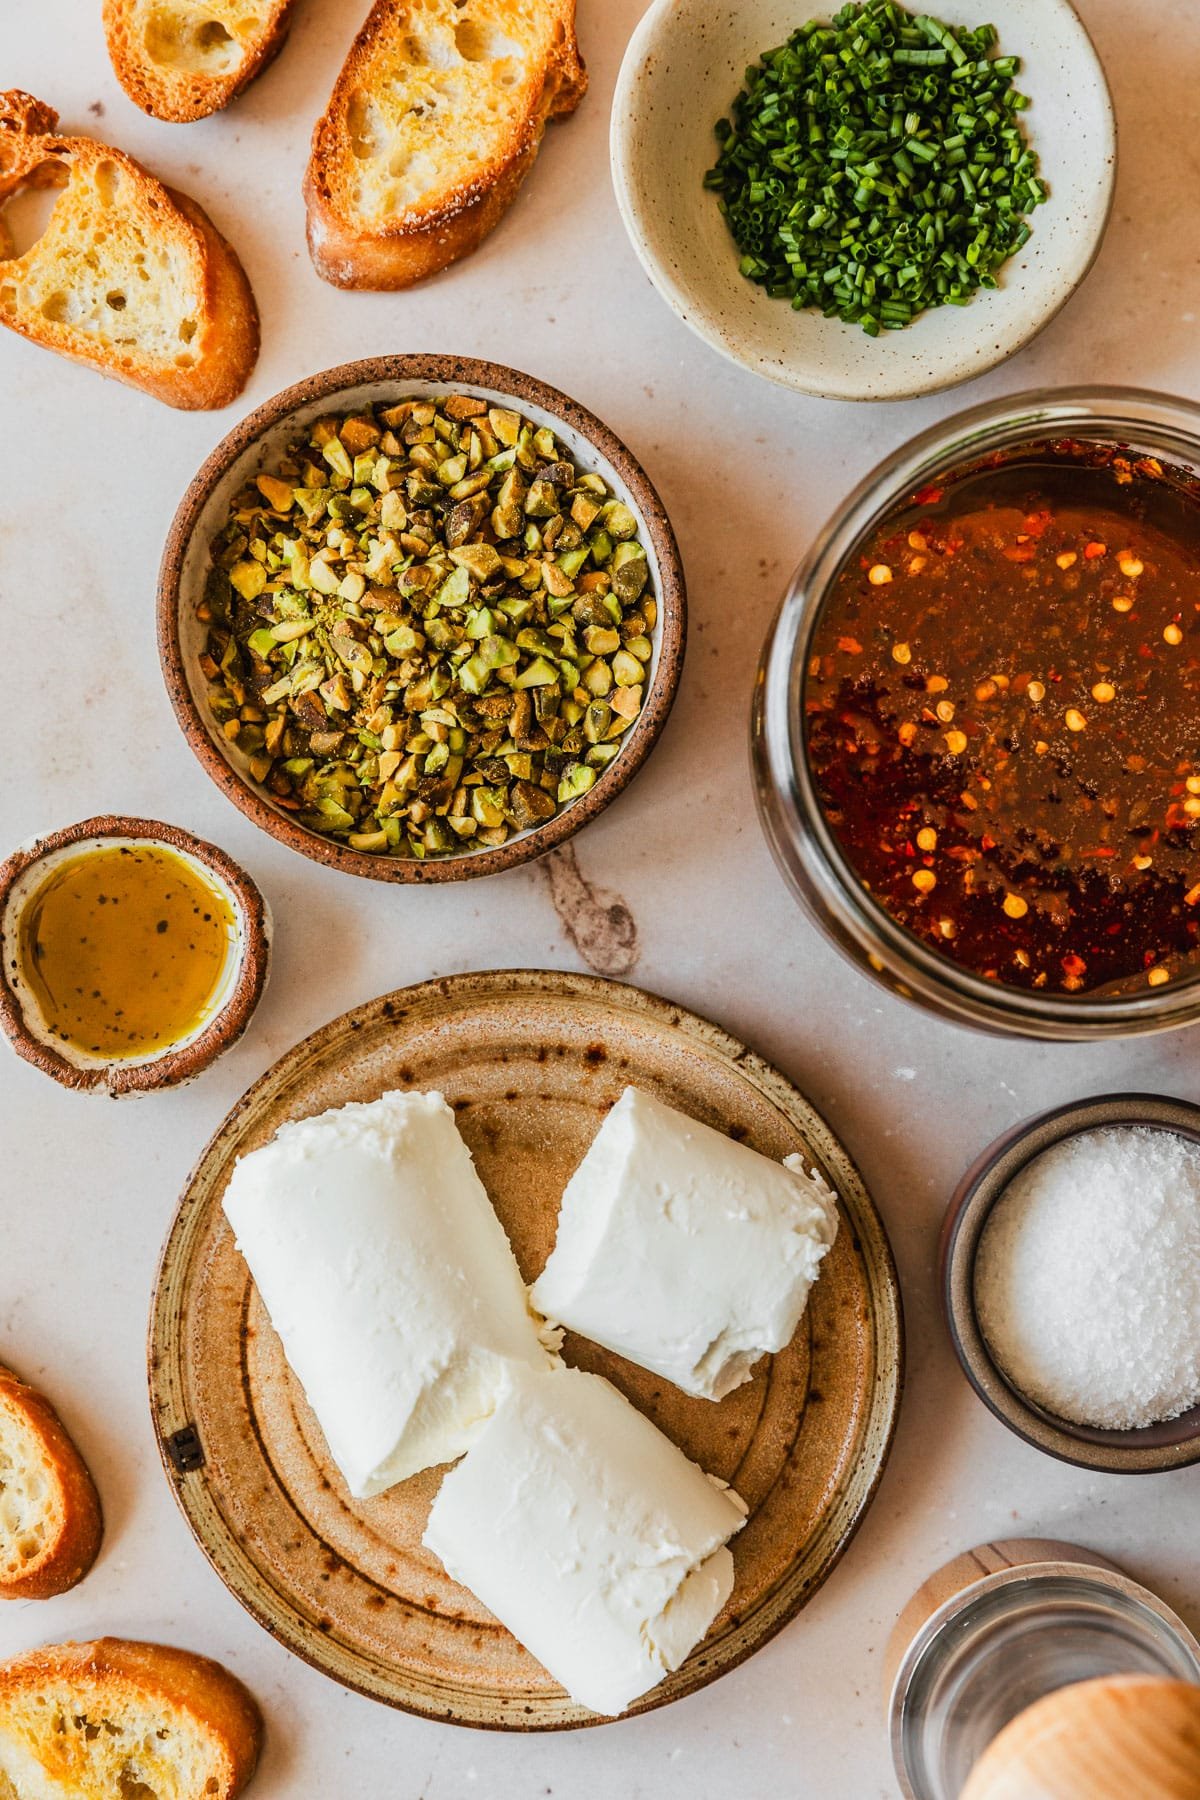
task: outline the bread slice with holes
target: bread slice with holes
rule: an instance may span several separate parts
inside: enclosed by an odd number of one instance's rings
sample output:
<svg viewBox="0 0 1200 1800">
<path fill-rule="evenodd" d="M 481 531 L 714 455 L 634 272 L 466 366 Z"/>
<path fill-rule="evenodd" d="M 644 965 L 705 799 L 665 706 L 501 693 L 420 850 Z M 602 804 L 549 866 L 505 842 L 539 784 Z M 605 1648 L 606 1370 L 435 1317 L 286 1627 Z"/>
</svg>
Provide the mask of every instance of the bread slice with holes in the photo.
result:
<svg viewBox="0 0 1200 1800">
<path fill-rule="evenodd" d="M 546 121 L 573 112 L 588 84 L 575 36 L 575 0 L 376 0 L 336 82 L 329 104 L 315 127 L 305 185 L 309 250 L 320 275 L 346 288 L 393 289 L 408 287 L 474 250 L 511 205 L 537 157 Z"/>
<path fill-rule="evenodd" d="M 27 338 L 183 409 L 211 409 L 229 404 L 244 387 L 258 355 L 259 325 L 253 293 L 235 253 L 196 203 L 160 183 L 130 156 L 87 138 L 57 135 L 57 114 L 31 97 L 16 91 L 0 94 L 0 321 Z M 19 256 L 5 226 L 3 206 L 18 190 L 31 186 L 61 188 L 43 236 Z"/>
<path fill-rule="evenodd" d="M 129 98 L 149 115 L 171 122 L 192 122 L 222 109 L 262 71 L 284 45 L 295 0 L 104 0 L 103 19 L 108 49 L 115 73 Z"/>
<path fill-rule="evenodd" d="M 87 1468 L 49 1400 L 6 1368 L 0 1367 L 0 1598 L 28 1600 L 50 1598 L 74 1586 L 91 1569 L 100 1548 L 103 1527 L 99 1499 Z"/>
<path fill-rule="evenodd" d="M 185 1651 L 152 1644 L 103 1639 L 93 1642 L 49 1645 L 0 1664 L 0 1800 L 233 1800 L 250 1782 L 259 1759 L 262 1730 L 258 1709 L 243 1685 L 217 1663 Z"/>
</svg>

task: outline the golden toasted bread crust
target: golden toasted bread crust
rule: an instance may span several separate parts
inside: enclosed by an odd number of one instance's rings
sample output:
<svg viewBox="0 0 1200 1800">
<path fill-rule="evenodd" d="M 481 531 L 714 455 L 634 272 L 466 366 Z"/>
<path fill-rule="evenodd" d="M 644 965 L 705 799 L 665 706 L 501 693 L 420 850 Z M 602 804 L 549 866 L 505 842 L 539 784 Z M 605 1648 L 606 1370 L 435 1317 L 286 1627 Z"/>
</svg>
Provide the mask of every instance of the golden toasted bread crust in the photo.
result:
<svg viewBox="0 0 1200 1800">
<path fill-rule="evenodd" d="M 146 392 L 170 406 L 187 410 L 211 410 L 230 403 L 243 390 L 259 353 L 259 321 L 254 296 L 236 253 L 195 201 L 165 186 L 127 154 L 85 138 L 22 129 L 22 121 L 42 123 L 57 116 L 17 91 L 0 96 L 0 205 L 21 186 L 70 182 L 72 171 L 88 172 L 107 161 L 119 165 L 159 233 L 170 237 L 186 256 L 196 303 L 197 334 L 190 348 L 194 361 L 186 369 L 132 347 L 122 347 L 57 320 L 0 306 L 0 321 L 30 340 Z M 21 259 L 2 254 L 10 248 L 0 218 L 0 288 L 39 252 L 36 245 Z"/>
<path fill-rule="evenodd" d="M 260 33 L 256 35 L 236 67 L 224 75 L 163 68 L 150 58 L 138 32 L 139 0 L 103 0 L 103 21 L 109 56 L 119 82 L 129 98 L 147 114 L 168 122 L 194 122 L 224 108 L 255 79 L 281 50 L 288 34 L 295 0 L 275 0 Z"/>
<path fill-rule="evenodd" d="M 6 1576 L 0 1566 L 0 1598 L 31 1600 L 50 1598 L 73 1587 L 89 1572 L 99 1552 L 103 1534 L 101 1506 L 91 1475 L 48 1398 L 0 1365 L 0 1442 L 10 1424 L 23 1425 L 36 1441 L 48 1490 L 44 1507 L 49 1518 L 45 1545 L 39 1555 L 25 1564 L 20 1574 Z"/>
<path fill-rule="evenodd" d="M 221 1665 L 205 1657 L 167 1646 L 107 1638 L 90 1642 L 47 1645 L 0 1664 L 0 1733 L 42 1695 L 66 1685 L 72 1701 L 83 1707 L 127 1705 L 159 1713 L 167 1724 L 184 1716 L 211 1743 L 221 1769 L 219 1790 L 205 1800 L 235 1800 L 253 1777 L 261 1750 L 262 1722 L 256 1703 L 240 1682 Z M 42 1760 L 56 1752 L 48 1723 Z"/>
<path fill-rule="evenodd" d="M 544 0 L 556 30 L 533 100 L 497 156 L 463 169 L 457 179 L 450 178 L 434 203 L 410 207 L 382 225 L 357 217 L 349 197 L 346 172 L 353 164 L 350 123 L 351 99 L 356 90 L 370 91 L 380 67 L 402 56 L 401 45 L 411 10 L 408 0 L 376 0 L 343 66 L 327 107 L 315 126 L 304 186 L 309 252 L 320 276 L 337 286 L 360 289 L 400 289 L 426 278 L 475 250 L 508 210 L 535 161 L 547 120 L 571 114 L 587 89 L 587 76 L 575 33 L 575 0 Z"/>
</svg>

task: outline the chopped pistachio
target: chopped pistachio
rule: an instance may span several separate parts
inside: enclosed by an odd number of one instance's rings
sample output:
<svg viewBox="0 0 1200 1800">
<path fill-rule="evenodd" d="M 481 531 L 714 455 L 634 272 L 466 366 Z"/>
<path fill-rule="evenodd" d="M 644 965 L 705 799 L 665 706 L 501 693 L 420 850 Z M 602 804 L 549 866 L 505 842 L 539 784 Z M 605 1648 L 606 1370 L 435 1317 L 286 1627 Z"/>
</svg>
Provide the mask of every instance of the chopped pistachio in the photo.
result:
<svg viewBox="0 0 1200 1800">
<path fill-rule="evenodd" d="M 636 516 L 595 473 L 579 470 L 553 432 L 466 393 L 318 420 L 270 469 L 241 488 L 212 546 L 213 565 L 198 614 L 209 633 L 200 660 L 214 721 L 267 792 L 311 830 L 332 834 L 363 854 L 427 859 L 502 844 L 515 832 L 535 829 L 586 791 L 615 756 L 641 708 L 658 614 Z"/>
</svg>

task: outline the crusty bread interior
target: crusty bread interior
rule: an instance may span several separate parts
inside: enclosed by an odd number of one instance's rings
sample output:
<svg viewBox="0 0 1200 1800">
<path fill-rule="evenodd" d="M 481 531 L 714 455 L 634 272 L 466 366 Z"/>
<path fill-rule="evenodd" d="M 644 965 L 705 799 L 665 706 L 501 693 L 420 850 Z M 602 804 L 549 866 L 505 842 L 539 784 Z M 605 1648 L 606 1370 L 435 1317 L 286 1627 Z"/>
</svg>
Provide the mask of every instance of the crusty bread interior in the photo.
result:
<svg viewBox="0 0 1200 1800">
<path fill-rule="evenodd" d="M 250 1695 L 224 1670 L 212 1662 L 168 1647 L 100 1640 L 94 1644 L 49 1646 L 0 1665 L 0 1800 L 234 1800 L 254 1774 L 262 1725 Z"/>
<path fill-rule="evenodd" d="M 65 1505 L 63 1491 L 52 1466 L 48 1464 L 44 1437 L 35 1427 L 27 1412 L 0 1389 L 0 1586 L 20 1581 L 52 1552 L 63 1534 Z"/>
<path fill-rule="evenodd" d="M 437 201 L 458 184 L 503 162 L 525 130 L 559 41 L 561 6 L 550 0 L 409 0 L 393 35 L 379 41 L 373 64 L 348 95 L 346 117 L 351 159 L 345 170 L 345 198 L 365 223 L 389 219 Z"/>
<path fill-rule="evenodd" d="M 114 69 L 129 98 L 153 116 L 180 123 L 202 118 L 226 105 L 274 56 L 284 41 L 294 0 L 104 0 L 103 10 L 106 39 Z"/>
<path fill-rule="evenodd" d="M 261 33 L 272 24 L 277 0 L 133 0 L 128 9 L 139 47 L 148 62 L 165 71 L 225 79 L 238 73 L 257 46 Z"/>
<path fill-rule="evenodd" d="M 39 315 L 46 321 L 82 333 L 116 349 L 128 349 L 184 370 L 194 366 L 199 305 L 191 239 L 162 231 L 162 221 L 150 207 L 136 173 L 111 154 L 53 169 L 62 192 L 43 236 L 24 257 L 0 271 L 0 310 Z"/>
<path fill-rule="evenodd" d="M 477 248 L 510 206 L 534 163 L 547 119 L 571 112 L 586 90 L 587 79 L 575 36 L 575 0 L 376 0 L 338 76 L 327 108 L 315 127 L 305 184 L 310 252 L 320 275 L 340 286 L 361 288 L 401 288 L 423 279 Z"/>
</svg>

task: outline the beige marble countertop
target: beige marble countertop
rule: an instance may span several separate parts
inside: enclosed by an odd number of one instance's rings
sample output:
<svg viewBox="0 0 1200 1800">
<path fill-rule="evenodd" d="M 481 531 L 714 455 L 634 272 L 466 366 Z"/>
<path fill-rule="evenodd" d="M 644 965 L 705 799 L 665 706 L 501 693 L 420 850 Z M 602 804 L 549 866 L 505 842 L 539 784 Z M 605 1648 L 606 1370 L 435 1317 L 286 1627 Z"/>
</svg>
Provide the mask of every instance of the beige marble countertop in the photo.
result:
<svg viewBox="0 0 1200 1800">
<path fill-rule="evenodd" d="M 1116 211 L 1101 258 L 1080 294 L 1033 346 L 984 381 L 916 404 L 862 408 L 799 399 L 724 364 L 681 326 L 647 284 L 622 233 L 607 173 L 607 111 L 619 59 L 644 0 L 580 0 L 580 30 L 593 86 L 577 118 L 553 130 L 517 209 L 475 257 L 413 294 L 352 296 L 320 284 L 305 255 L 299 186 L 308 134 L 366 2 L 301 0 L 291 45 L 228 113 L 186 128 L 149 121 L 125 99 L 108 68 L 96 0 L 3 0 L 4 79 L 54 103 L 68 128 L 108 135 L 206 205 L 242 253 L 263 310 L 263 353 L 249 390 L 224 415 L 181 415 L 0 333 L 0 630 L 5 672 L 0 847 L 97 812 L 167 818 L 222 844 L 254 873 L 273 905 L 279 937 L 275 975 L 254 1027 L 230 1055 L 188 1090 L 119 1106 L 73 1097 L 4 1053 L 0 1061 L 0 1356 L 57 1394 L 94 1467 L 109 1518 L 106 1545 L 93 1576 L 67 1597 L 0 1609 L 0 1656 L 49 1639 L 112 1633 L 173 1640 L 223 1658 L 261 1697 L 270 1732 L 256 1798 L 369 1795 L 398 1800 L 774 1800 L 869 1800 L 894 1794 L 879 1693 L 881 1652 L 894 1616 L 922 1577 L 949 1554 L 991 1536 L 1052 1534 L 1110 1554 L 1200 1625 L 1199 1474 L 1101 1479 L 1051 1462 L 1009 1436 L 976 1402 L 955 1367 L 933 1296 L 936 1230 L 954 1180 L 996 1133 L 1047 1104 L 1121 1087 L 1200 1098 L 1196 1032 L 1107 1047 L 1025 1047 L 960 1032 L 885 996 L 839 959 L 795 906 L 768 856 L 752 807 L 746 743 L 748 695 L 761 641 L 789 570 L 830 511 L 876 460 L 918 429 L 986 396 L 1085 380 L 1132 383 L 1200 396 L 1200 151 L 1194 129 L 1200 6 L 1079 0 L 1111 75 L 1122 135 Z M 150 1283 L 177 1194 L 199 1149 L 241 1091 L 298 1038 L 357 1001 L 429 975 L 489 966 L 581 967 L 600 952 L 578 925 L 587 887 L 622 897 L 637 940 L 606 952 L 634 980 L 713 1018 L 780 1063 L 840 1132 L 878 1198 L 903 1274 L 910 1338 L 909 1385 L 896 1447 L 877 1500 L 844 1562 L 802 1615 L 757 1657 L 688 1702 L 598 1731 L 525 1739 L 452 1730 L 392 1713 L 339 1689 L 276 1646 L 225 1591 L 193 1542 L 161 1475 L 146 1408 L 144 1338 Z M 518 365 L 571 392 L 625 436 L 657 482 L 680 536 L 691 585 L 692 632 L 680 701 L 655 756 L 629 792 L 577 841 L 577 868 L 526 868 L 479 885 L 397 890 L 323 871 L 259 834 L 207 780 L 180 737 L 159 676 L 152 621 L 156 562 L 175 503 L 204 454 L 245 410 L 306 373 L 360 354 L 452 350 Z"/>
</svg>

